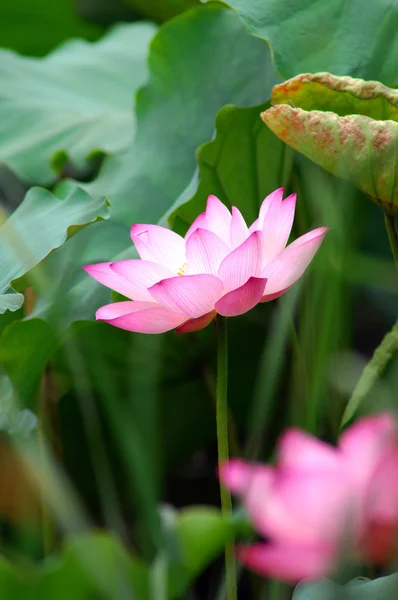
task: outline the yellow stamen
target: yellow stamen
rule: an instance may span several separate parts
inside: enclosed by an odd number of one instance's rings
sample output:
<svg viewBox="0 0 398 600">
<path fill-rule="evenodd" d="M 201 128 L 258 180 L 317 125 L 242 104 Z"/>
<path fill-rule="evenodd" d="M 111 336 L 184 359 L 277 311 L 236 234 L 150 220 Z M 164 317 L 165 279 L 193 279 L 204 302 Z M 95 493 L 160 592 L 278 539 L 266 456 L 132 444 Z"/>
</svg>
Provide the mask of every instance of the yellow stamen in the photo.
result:
<svg viewBox="0 0 398 600">
<path fill-rule="evenodd" d="M 187 263 L 185 261 L 182 266 L 178 269 L 177 274 L 177 275 L 182 276 L 184 275 L 185 268 Z"/>
</svg>

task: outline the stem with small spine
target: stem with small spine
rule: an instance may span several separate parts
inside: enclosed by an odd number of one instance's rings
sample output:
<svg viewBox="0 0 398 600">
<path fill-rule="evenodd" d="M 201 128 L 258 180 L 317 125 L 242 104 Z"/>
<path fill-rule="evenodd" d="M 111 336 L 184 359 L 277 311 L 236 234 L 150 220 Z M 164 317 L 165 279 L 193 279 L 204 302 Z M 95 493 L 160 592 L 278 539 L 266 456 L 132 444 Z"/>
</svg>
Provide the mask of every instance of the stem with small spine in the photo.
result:
<svg viewBox="0 0 398 600">
<path fill-rule="evenodd" d="M 228 359 L 227 336 L 227 319 L 217 314 L 217 382 L 216 391 L 217 401 L 216 412 L 217 430 L 218 460 L 219 466 L 229 459 L 228 424 L 227 386 L 228 382 Z M 225 547 L 226 588 L 228 600 L 237 600 L 237 586 L 236 569 L 235 550 L 233 542 L 228 542 Z M 232 512 L 232 502 L 231 495 L 228 489 L 220 482 L 221 511 L 223 515 L 230 516 Z"/>
</svg>

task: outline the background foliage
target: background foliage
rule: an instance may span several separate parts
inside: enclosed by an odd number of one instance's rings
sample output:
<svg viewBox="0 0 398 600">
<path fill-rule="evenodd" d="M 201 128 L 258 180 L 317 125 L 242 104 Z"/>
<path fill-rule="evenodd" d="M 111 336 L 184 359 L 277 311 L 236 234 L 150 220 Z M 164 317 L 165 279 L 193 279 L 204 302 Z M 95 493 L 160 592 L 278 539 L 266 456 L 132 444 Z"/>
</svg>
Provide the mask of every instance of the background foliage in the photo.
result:
<svg viewBox="0 0 398 600">
<path fill-rule="evenodd" d="M 329 166 L 305 149 L 311 140 L 299 140 L 293 150 L 260 120 L 260 113 L 272 114 L 271 89 L 288 77 L 322 71 L 398 84 L 398 11 L 394 1 L 375 2 L 366 11 L 353 1 L 343 11 L 339 0 L 235 0 L 205 3 L 192 0 L 3 0 L 0 7 L 0 590 L 6 598 L 216 598 L 223 573 L 214 562 L 227 538 L 248 534 L 239 514 L 230 523 L 219 517 L 215 450 L 213 327 L 192 335 L 137 336 L 94 321 L 94 310 L 111 299 L 111 292 L 87 277 L 80 267 L 91 262 L 135 257 L 128 230 L 132 223 L 166 223 L 183 234 L 212 192 L 227 204 L 238 206 L 248 221 L 253 220 L 264 195 L 282 185 L 298 197 L 294 237 L 320 224 L 332 229 L 304 280 L 279 300 L 230 321 L 230 407 L 236 452 L 262 460 L 270 459 L 276 438 L 287 425 L 299 425 L 333 442 L 336 439 L 344 409 L 366 362 L 396 318 L 398 283 L 383 227 L 382 211 L 355 185 L 334 176 L 341 175 L 342 161 Z M 311 82 L 303 95 L 281 87 L 274 89 L 273 103 L 282 104 L 276 90 L 285 89 L 284 103 L 309 111 L 332 111 L 341 117 L 353 112 L 376 119 L 384 126 L 398 120 L 396 112 L 369 114 L 369 104 L 343 90 L 333 92 Z M 397 407 L 398 361 L 392 357 L 379 383 L 368 392 L 357 413 Z M 265 587 L 271 598 L 291 597 L 291 589 L 244 575 L 241 583 L 241 598 L 256 598 Z M 298 599 L 311 598 L 312 590 L 296 591 Z"/>
</svg>

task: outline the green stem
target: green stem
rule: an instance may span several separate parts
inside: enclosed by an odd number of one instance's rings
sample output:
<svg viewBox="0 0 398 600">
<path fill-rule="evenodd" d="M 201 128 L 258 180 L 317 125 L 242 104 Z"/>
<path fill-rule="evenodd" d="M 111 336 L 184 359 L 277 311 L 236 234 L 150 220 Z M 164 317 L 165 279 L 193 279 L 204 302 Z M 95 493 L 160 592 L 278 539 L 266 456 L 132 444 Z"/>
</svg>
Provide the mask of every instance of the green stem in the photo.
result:
<svg viewBox="0 0 398 600">
<path fill-rule="evenodd" d="M 216 413 L 217 429 L 218 461 L 219 465 L 229 459 L 228 430 L 228 415 L 227 394 L 228 372 L 227 329 L 227 320 L 223 317 L 217 314 L 217 385 L 216 392 L 217 400 Z M 235 552 L 234 542 L 225 545 L 225 559 L 227 600 L 237 600 L 237 588 Z M 231 495 L 228 489 L 220 482 L 220 493 L 222 514 L 228 516 L 232 514 L 232 502 Z"/>
<path fill-rule="evenodd" d="M 370 360 L 364 369 L 348 403 L 342 420 L 341 427 L 347 424 L 357 411 L 363 400 L 377 381 L 393 356 L 398 352 L 398 320 L 391 330 L 383 339 Z"/>
<path fill-rule="evenodd" d="M 398 269 L 398 232 L 396 227 L 395 218 L 384 213 L 385 224 L 391 248 L 395 263 Z"/>
<path fill-rule="evenodd" d="M 234 457 L 240 457 L 243 453 L 240 447 L 236 425 L 236 424 L 229 408 L 227 406 L 227 415 L 228 435 L 230 455 Z M 209 394 L 215 413 L 217 404 L 216 391 L 216 379 L 210 369 L 206 367 L 203 371 L 203 378 L 204 384 Z"/>
</svg>

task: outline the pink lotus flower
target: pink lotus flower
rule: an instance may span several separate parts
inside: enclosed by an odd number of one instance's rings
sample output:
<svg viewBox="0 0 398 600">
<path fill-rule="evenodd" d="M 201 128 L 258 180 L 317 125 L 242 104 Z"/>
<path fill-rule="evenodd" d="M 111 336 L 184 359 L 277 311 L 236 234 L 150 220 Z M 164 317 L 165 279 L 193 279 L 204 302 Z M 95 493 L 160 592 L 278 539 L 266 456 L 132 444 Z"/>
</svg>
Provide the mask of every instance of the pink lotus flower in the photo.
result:
<svg viewBox="0 0 398 600">
<path fill-rule="evenodd" d="M 238 548 L 238 556 L 244 564 L 261 574 L 292 581 L 322 577 L 332 572 L 339 551 L 348 549 L 357 559 L 382 564 L 391 559 L 398 533 L 398 441 L 396 421 L 388 414 L 362 419 L 344 432 L 337 449 L 293 428 L 286 432 L 279 443 L 278 462 L 275 468 L 234 459 L 220 467 L 220 479 L 230 490 L 240 496 L 256 529 L 268 541 Z"/>
<path fill-rule="evenodd" d="M 214 196 L 209 196 L 206 211 L 197 217 L 184 238 L 170 230 L 156 225 L 132 225 L 131 236 L 141 259 L 88 265 L 83 268 L 95 279 L 131 299 L 101 307 L 96 314 L 96 318 L 123 329 L 144 333 L 161 333 L 176 328 L 178 332 L 189 332 L 203 328 L 211 322 L 217 313 L 227 317 L 243 314 L 260 302 L 265 302 L 278 297 L 290 288 L 304 272 L 320 245 L 327 231 L 325 227 L 318 228 L 297 239 L 286 248 L 294 217 L 296 196 L 294 194 L 283 200 L 283 189 L 278 189 L 267 197 L 261 206 L 258 219 L 249 227 L 238 209 L 232 206 L 232 213 Z"/>
</svg>

